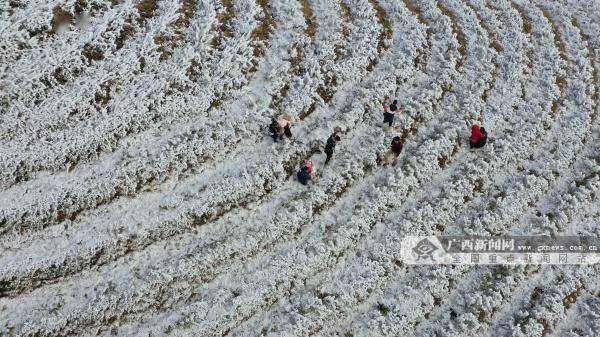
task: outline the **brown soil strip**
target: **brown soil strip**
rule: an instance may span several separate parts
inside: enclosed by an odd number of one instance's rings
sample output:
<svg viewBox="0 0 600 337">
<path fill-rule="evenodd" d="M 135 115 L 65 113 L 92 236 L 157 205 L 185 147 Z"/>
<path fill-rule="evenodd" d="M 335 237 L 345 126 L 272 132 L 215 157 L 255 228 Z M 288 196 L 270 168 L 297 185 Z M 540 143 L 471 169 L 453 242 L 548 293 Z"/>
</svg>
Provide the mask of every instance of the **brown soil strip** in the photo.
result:
<svg viewBox="0 0 600 337">
<path fill-rule="evenodd" d="M 52 11 L 53 15 L 51 22 L 51 30 L 50 34 L 56 33 L 60 27 L 73 24 L 75 21 L 75 17 L 69 12 L 65 10 L 58 6 L 55 6 Z"/>
<path fill-rule="evenodd" d="M 132 37 L 135 33 L 135 29 L 131 23 L 131 18 L 124 23 L 120 32 L 115 42 L 116 48 L 116 50 L 120 50 L 124 45 L 126 41 Z"/>
<path fill-rule="evenodd" d="M 385 45 L 385 40 L 392 38 L 393 26 L 384 8 L 380 5 L 374 0 L 368 0 L 372 6 L 376 13 L 377 20 L 382 28 L 378 38 L 378 53 L 379 57 L 371 60 L 366 69 L 369 72 L 373 71 L 375 66 L 383 55 L 384 51 L 388 49 Z"/>
<path fill-rule="evenodd" d="M 231 22 L 234 16 L 234 9 L 232 0 L 221 0 L 223 5 L 224 9 L 217 14 L 217 24 L 214 30 L 218 33 L 211 42 L 211 46 L 215 49 L 219 49 L 222 42 L 223 38 L 231 37 L 233 35 L 232 31 L 230 27 Z"/>
<path fill-rule="evenodd" d="M 138 11 L 139 16 L 137 20 L 138 24 L 141 26 L 145 25 L 146 20 L 150 19 L 154 16 L 156 11 L 158 7 L 158 0 L 141 0 L 136 7 Z"/>
<path fill-rule="evenodd" d="M 317 28 L 317 24 L 315 19 L 314 21 L 314 14 L 312 9 L 309 4 L 308 0 L 300 0 L 300 3 L 303 15 L 307 26 L 305 30 L 306 33 L 313 41 L 316 34 Z"/>
<path fill-rule="evenodd" d="M 431 27 L 429 27 L 427 20 L 418 6 L 411 2 L 413 0 L 403 0 L 405 7 L 417 18 L 419 23 L 426 29 L 426 34 L 427 46 L 423 45 L 423 48 L 426 48 L 426 50 L 431 50 L 432 46 L 432 39 L 433 31 Z M 422 72 L 425 68 L 426 64 L 426 54 L 425 50 L 421 49 L 421 51 L 413 61 L 415 68 L 420 69 Z"/>
<path fill-rule="evenodd" d="M 253 65 L 249 71 L 253 73 L 258 69 L 258 58 L 262 57 L 268 45 L 268 40 L 275 29 L 277 25 L 273 15 L 272 8 L 268 1 L 269 0 L 257 0 L 258 5 L 262 8 L 262 17 L 258 26 L 251 31 L 251 36 L 253 43 L 254 50 L 253 54 L 256 59 L 252 60 Z"/>
<path fill-rule="evenodd" d="M 176 21 L 175 21 L 168 26 L 175 31 L 169 34 L 164 34 L 154 37 L 154 41 L 159 47 L 160 57 L 158 58 L 162 61 L 169 59 L 172 55 L 177 46 L 181 44 L 185 37 L 183 31 L 188 26 L 190 21 L 195 14 L 197 5 L 197 0 L 183 0 L 178 11 L 179 15 Z"/>
<path fill-rule="evenodd" d="M 529 18 L 525 14 L 522 8 L 518 5 L 513 2 L 510 2 L 511 7 L 513 7 L 518 13 L 522 20 L 522 29 L 523 33 L 527 35 L 530 40 L 532 39 L 532 24 Z M 526 52 L 526 56 L 528 59 L 528 68 L 531 69 L 533 68 L 533 48 L 530 46 Z"/>
<path fill-rule="evenodd" d="M 558 47 L 560 57 L 566 62 L 568 62 L 567 59 L 566 47 L 563 41 L 559 30 L 555 23 L 546 9 L 540 8 L 544 16 L 547 20 L 551 26 L 554 38 L 555 45 Z M 556 76 L 556 83 L 559 88 L 562 93 L 566 85 L 566 79 L 561 76 Z"/>
<path fill-rule="evenodd" d="M 591 124 L 592 126 L 596 125 L 597 118 L 600 111 L 600 75 L 598 70 L 599 66 L 596 61 L 598 57 L 595 50 L 590 42 L 590 38 L 587 34 L 583 32 L 579 23 L 576 18 L 572 18 L 572 25 L 578 29 L 583 40 L 585 41 L 588 53 L 587 57 L 589 61 L 592 68 L 592 77 L 594 84 L 593 88 L 593 92 L 587 92 L 592 98 L 592 102 L 595 109 L 591 115 Z M 588 140 L 589 133 L 586 133 L 583 139 L 583 143 L 586 144 Z"/>
<path fill-rule="evenodd" d="M 544 9 L 540 8 L 544 16 L 550 24 L 553 33 L 554 41 L 555 46 L 558 48 L 560 57 L 565 63 L 567 62 L 566 55 L 565 47 L 555 23 L 552 19 L 548 12 Z M 557 75 L 555 78 L 555 82 L 560 92 L 560 98 L 552 100 L 551 111 L 551 115 L 553 119 L 557 114 L 560 103 L 565 95 L 564 91 L 566 86 L 566 80 L 563 76 Z"/>
<path fill-rule="evenodd" d="M 352 17 L 351 11 L 348 5 L 342 0 L 340 0 L 341 15 L 343 23 L 340 26 L 340 31 L 343 37 L 341 40 L 346 41 L 349 35 L 349 31 L 345 23 L 350 22 Z M 343 56 L 344 42 L 335 45 L 334 50 L 335 57 L 334 60 L 336 62 L 340 60 Z"/>
<path fill-rule="evenodd" d="M 497 39 L 496 35 L 493 30 L 482 18 L 479 12 L 469 3 L 465 3 L 471 10 L 476 16 L 477 20 L 480 25 L 485 31 L 488 38 L 489 44 L 491 48 L 495 49 L 498 54 L 503 52 L 504 49 Z M 487 102 L 489 98 L 489 93 L 492 89 L 493 85 L 497 79 L 497 71 L 498 65 L 495 57 L 491 60 L 494 65 L 494 69 L 492 71 L 492 79 L 486 88 L 481 95 L 481 99 L 485 102 Z"/>
<path fill-rule="evenodd" d="M 447 16 L 450 20 L 453 33 L 456 37 L 459 44 L 458 51 L 462 57 L 457 62 L 456 67 L 457 71 L 463 64 L 466 53 L 466 41 L 465 36 L 463 32 L 459 27 L 457 18 L 455 14 L 439 2 L 437 2 L 437 8 L 441 11 L 443 15 Z"/>
</svg>

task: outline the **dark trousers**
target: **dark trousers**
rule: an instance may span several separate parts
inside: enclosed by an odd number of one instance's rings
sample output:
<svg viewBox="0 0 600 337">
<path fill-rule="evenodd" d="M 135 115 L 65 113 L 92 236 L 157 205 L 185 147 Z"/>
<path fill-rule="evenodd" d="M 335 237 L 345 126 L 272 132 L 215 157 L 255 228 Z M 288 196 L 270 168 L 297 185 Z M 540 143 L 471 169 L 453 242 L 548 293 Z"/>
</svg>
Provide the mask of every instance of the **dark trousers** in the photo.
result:
<svg viewBox="0 0 600 337">
<path fill-rule="evenodd" d="M 328 163 L 330 160 L 332 156 L 333 152 L 334 151 L 327 151 L 326 149 L 325 153 L 326 155 L 326 159 L 325 163 Z"/>
<path fill-rule="evenodd" d="M 476 143 L 472 143 L 471 141 L 470 146 L 472 148 L 481 148 L 486 145 L 487 141 L 487 135 L 486 137 L 479 139 Z"/>
<path fill-rule="evenodd" d="M 384 115 L 384 119 L 383 123 L 388 123 L 390 127 L 392 126 L 394 119 L 394 115 L 391 113 L 385 112 Z"/>
</svg>

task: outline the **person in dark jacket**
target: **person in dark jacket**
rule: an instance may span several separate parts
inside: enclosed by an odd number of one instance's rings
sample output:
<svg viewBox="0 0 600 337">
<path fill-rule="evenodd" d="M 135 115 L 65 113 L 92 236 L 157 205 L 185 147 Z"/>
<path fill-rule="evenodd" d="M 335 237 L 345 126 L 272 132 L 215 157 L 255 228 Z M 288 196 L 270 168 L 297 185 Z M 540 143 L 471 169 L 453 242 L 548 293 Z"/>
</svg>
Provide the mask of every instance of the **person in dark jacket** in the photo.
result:
<svg viewBox="0 0 600 337">
<path fill-rule="evenodd" d="M 308 173 L 308 168 L 303 166 L 297 174 L 297 177 L 300 183 L 307 186 L 310 179 L 310 173 Z"/>
<path fill-rule="evenodd" d="M 395 166 L 397 163 L 398 158 L 403 148 L 404 141 L 401 137 L 397 136 L 395 137 L 394 137 L 391 143 L 389 150 L 386 152 L 383 165 L 386 166 L 388 163 L 389 159 L 393 154 L 394 158 L 392 165 Z"/>
<path fill-rule="evenodd" d="M 304 161 L 300 170 L 297 174 L 297 177 L 300 183 L 304 185 L 308 185 L 309 179 L 310 181 L 313 166 L 311 161 Z"/>
<path fill-rule="evenodd" d="M 476 124 L 472 126 L 470 140 L 470 147 L 473 148 L 480 148 L 486 145 L 488 136 L 486 130 L 482 127 L 480 127 L 480 126 Z"/>
<path fill-rule="evenodd" d="M 333 133 L 327 140 L 324 152 L 325 152 L 326 156 L 326 159 L 325 164 L 327 164 L 330 160 L 334 151 L 336 144 L 341 140 L 338 134 Z"/>
<path fill-rule="evenodd" d="M 396 113 L 400 113 L 400 109 L 399 104 L 397 100 L 394 100 L 391 105 L 387 105 L 385 100 L 384 103 L 384 117 L 383 124 L 388 123 L 389 127 L 391 127 L 394 121 L 395 112 Z"/>
</svg>

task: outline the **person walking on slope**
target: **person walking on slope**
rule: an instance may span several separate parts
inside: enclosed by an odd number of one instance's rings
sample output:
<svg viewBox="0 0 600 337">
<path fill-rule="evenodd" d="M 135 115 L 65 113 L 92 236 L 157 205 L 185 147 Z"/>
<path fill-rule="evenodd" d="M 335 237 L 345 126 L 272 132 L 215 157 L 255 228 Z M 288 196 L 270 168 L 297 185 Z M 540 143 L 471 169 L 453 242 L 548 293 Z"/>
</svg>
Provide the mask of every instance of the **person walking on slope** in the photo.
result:
<svg viewBox="0 0 600 337">
<path fill-rule="evenodd" d="M 277 119 L 273 118 L 270 126 L 269 127 L 270 132 L 273 139 L 276 143 L 278 140 L 282 140 L 284 135 L 290 138 L 292 137 L 291 128 L 291 124 L 292 116 L 288 114 L 282 114 Z"/>
<path fill-rule="evenodd" d="M 397 136 L 395 136 L 392 141 L 389 150 L 386 152 L 383 165 L 386 166 L 388 163 L 389 159 L 393 154 L 394 159 L 392 163 L 394 167 L 397 163 L 398 158 L 403 148 L 404 142 L 404 141 L 401 137 Z"/>
<path fill-rule="evenodd" d="M 333 133 L 327 140 L 324 151 L 326 155 L 325 165 L 326 164 L 330 161 L 330 160 L 334 151 L 336 144 L 341 140 L 339 136 L 335 133 Z"/>
<path fill-rule="evenodd" d="M 300 171 L 297 173 L 297 177 L 300 183 L 304 185 L 308 185 L 309 180 L 310 180 L 313 169 L 313 166 L 312 161 L 308 161 L 304 160 L 302 164 Z"/>
<path fill-rule="evenodd" d="M 389 100 L 387 97 L 384 101 L 384 117 L 383 124 L 388 123 L 389 127 L 391 127 L 394 121 L 395 112 L 396 113 L 400 113 L 400 109 L 399 105 L 398 100 L 394 100 L 391 105 L 390 103 L 389 105 Z"/>
<path fill-rule="evenodd" d="M 473 148 L 480 148 L 486 145 L 488 138 L 486 130 L 482 127 L 476 124 L 473 124 L 471 130 L 470 143 L 470 147 Z"/>
</svg>

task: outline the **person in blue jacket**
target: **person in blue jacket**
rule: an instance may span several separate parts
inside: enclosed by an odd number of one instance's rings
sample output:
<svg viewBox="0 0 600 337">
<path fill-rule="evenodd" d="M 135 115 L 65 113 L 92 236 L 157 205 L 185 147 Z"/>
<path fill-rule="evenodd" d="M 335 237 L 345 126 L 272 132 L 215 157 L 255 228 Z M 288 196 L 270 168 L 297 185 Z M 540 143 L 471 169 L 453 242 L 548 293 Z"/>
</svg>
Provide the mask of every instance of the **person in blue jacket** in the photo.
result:
<svg viewBox="0 0 600 337">
<path fill-rule="evenodd" d="M 308 185 L 309 179 L 310 181 L 313 166 L 311 161 L 304 161 L 300 170 L 297 174 L 298 181 L 302 184 L 304 185 Z"/>
</svg>

